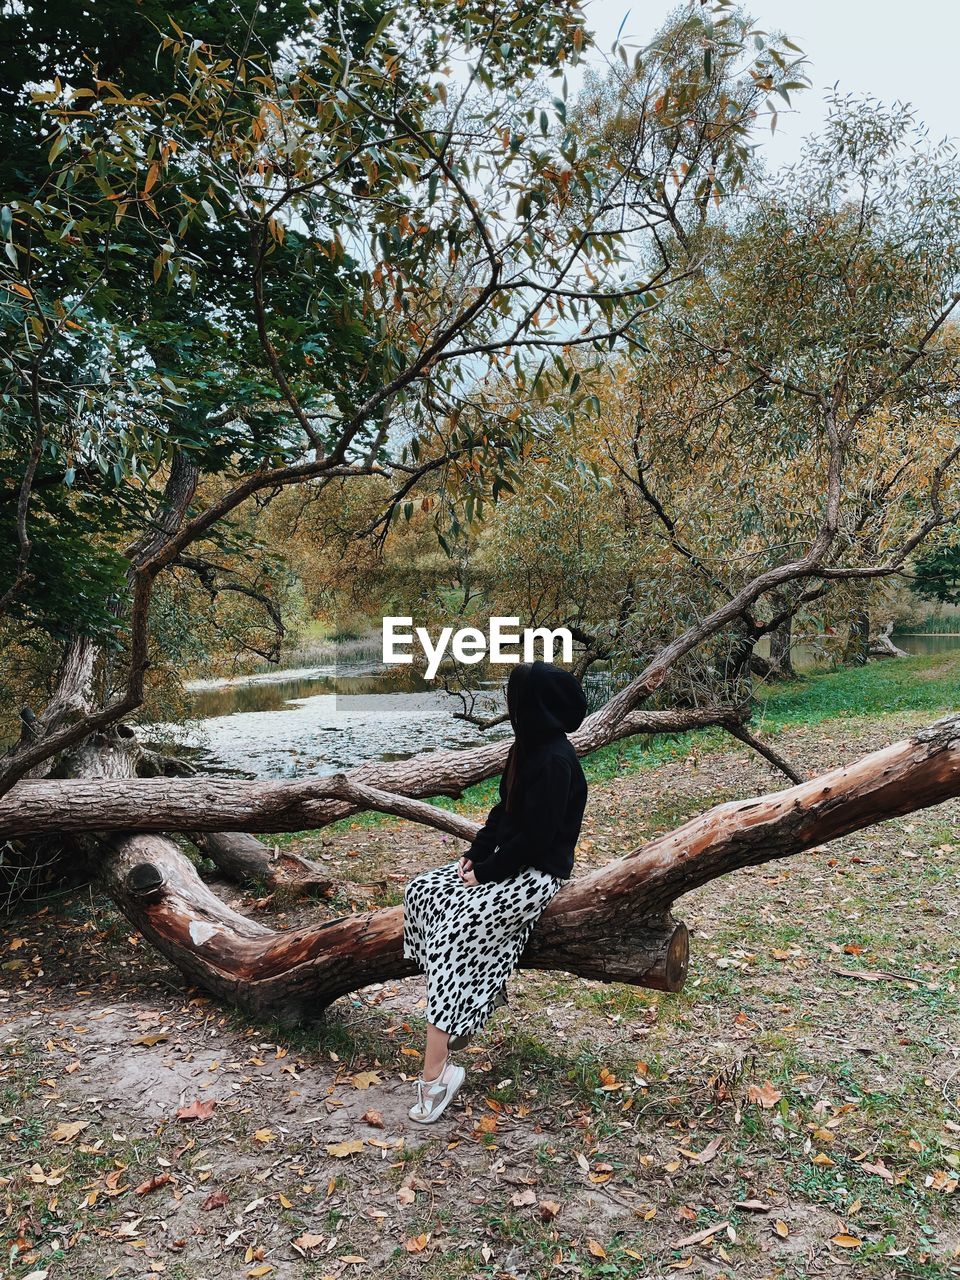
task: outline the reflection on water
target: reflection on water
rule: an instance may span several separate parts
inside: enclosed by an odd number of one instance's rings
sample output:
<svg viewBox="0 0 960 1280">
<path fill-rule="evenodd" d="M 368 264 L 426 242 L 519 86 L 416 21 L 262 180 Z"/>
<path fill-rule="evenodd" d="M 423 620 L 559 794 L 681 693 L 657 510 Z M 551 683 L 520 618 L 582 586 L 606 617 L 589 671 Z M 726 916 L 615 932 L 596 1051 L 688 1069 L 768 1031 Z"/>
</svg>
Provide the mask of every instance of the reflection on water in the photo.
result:
<svg viewBox="0 0 960 1280">
<path fill-rule="evenodd" d="M 891 637 L 896 645 L 910 654 L 921 655 L 929 655 L 956 650 L 960 645 L 960 634 L 943 634 L 939 635 L 923 634 L 905 634 L 899 635 L 895 633 Z"/>
<path fill-rule="evenodd" d="M 229 682 L 197 681 L 187 685 L 191 715 L 201 719 L 249 711 L 270 711 L 292 708 L 296 700 L 323 693 L 332 695 L 422 692 L 436 687 L 434 682 L 427 682 L 410 666 L 387 666 L 360 660 L 355 671 L 343 661 L 289 671 L 278 671 Z"/>
<path fill-rule="evenodd" d="M 509 734 L 509 723 L 484 732 L 453 715 L 464 707 L 461 701 L 421 677 L 410 665 L 383 665 L 371 649 L 354 647 L 332 662 L 327 655 L 315 665 L 227 680 L 198 680 L 187 683 L 191 719 L 184 725 L 162 724 L 145 726 L 145 736 L 181 750 L 204 770 L 237 772 L 257 777 L 292 777 L 329 774 L 374 759 L 401 759 L 429 750 L 465 748 Z M 502 671 L 477 665 L 477 715 L 488 716 L 502 711 Z"/>
<path fill-rule="evenodd" d="M 257 777 L 292 777 L 329 774 L 371 760 L 405 758 L 424 751 L 470 747 L 510 733 L 508 722 L 484 733 L 467 722 L 452 718 L 463 704 L 432 682 L 427 682 L 409 665 L 382 665 L 377 648 L 355 646 L 332 662 L 327 654 L 314 665 L 229 680 L 199 680 L 188 683 L 192 719 L 187 725 L 145 725 L 146 737 L 183 750 L 204 770 L 237 772 Z M 508 669 L 476 665 L 479 716 L 503 712 L 501 690 Z M 955 650 L 960 644 L 960 635 L 894 636 L 895 643 L 911 654 L 932 654 Z M 825 668 L 813 647 L 801 645 L 793 649 L 794 665 L 799 672 Z M 593 708 L 604 677 L 598 672 L 594 689 L 588 676 L 588 697 Z"/>
<path fill-rule="evenodd" d="M 896 645 L 910 655 L 929 655 L 956 650 L 960 645 L 960 634 L 898 634 L 894 633 L 891 638 Z M 794 669 L 799 672 L 825 671 L 831 668 L 833 660 L 813 645 L 797 644 L 791 648 L 791 656 Z M 756 651 L 763 656 L 769 656 L 769 638 L 765 637 L 757 644 Z"/>
</svg>

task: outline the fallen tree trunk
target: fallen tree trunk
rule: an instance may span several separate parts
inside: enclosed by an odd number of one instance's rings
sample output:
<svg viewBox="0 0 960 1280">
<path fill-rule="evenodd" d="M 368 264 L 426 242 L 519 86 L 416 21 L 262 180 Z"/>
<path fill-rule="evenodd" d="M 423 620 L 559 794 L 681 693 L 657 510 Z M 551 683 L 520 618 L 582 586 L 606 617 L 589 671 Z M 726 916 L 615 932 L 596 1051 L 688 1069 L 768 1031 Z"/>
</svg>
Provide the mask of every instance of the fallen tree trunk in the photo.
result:
<svg viewBox="0 0 960 1280">
<path fill-rule="evenodd" d="M 884 627 L 878 635 L 870 642 L 869 653 L 870 657 L 909 657 L 908 653 L 896 645 L 892 640 L 891 636 L 895 622 L 891 620 Z"/>
<path fill-rule="evenodd" d="M 330 897 L 334 890 L 334 885 L 317 863 L 287 850 L 271 849 L 253 836 L 242 832 L 190 832 L 188 837 L 202 853 L 212 860 L 223 875 L 238 884 L 260 885 L 268 891 L 284 890 L 291 892 L 318 892 Z"/>
<path fill-rule="evenodd" d="M 328 920 L 305 929 L 276 932 L 237 913 L 208 890 L 177 846 L 164 837 L 138 834 L 108 838 L 112 847 L 104 869 L 106 888 L 133 924 L 195 984 L 224 1001 L 259 1016 L 275 1017 L 287 1024 L 317 1014 L 339 996 L 374 982 L 415 974 L 418 968 L 402 956 L 403 909 L 399 906 Z M 534 943 L 528 948 L 521 963 L 540 968 L 563 969 L 587 977 L 631 982 L 667 990 L 680 990 L 687 972 L 687 930 L 665 914 L 620 922 L 603 948 L 589 941 L 584 930 L 583 905 L 572 885 L 559 893 L 549 909 L 553 914 L 549 954 L 540 956 Z M 566 896 L 566 908 L 558 912 L 555 904 Z"/>
<path fill-rule="evenodd" d="M 267 832 L 314 830 L 360 811 L 378 809 L 407 816 L 400 807 L 406 799 L 409 817 L 415 812 L 409 798 L 439 796 L 459 797 L 468 786 L 502 772 L 511 738 L 465 750 L 422 753 L 409 759 L 367 763 L 342 774 L 291 781 L 251 781 L 214 777 L 180 779 L 163 777 L 86 780 L 82 777 L 21 781 L 0 799 L 0 838 L 47 833 L 120 830 L 192 832 L 222 831 Z M 730 710 L 715 708 L 631 713 L 613 727 L 603 718 L 604 708 L 586 719 L 569 740 L 581 756 L 619 739 L 642 733 L 673 733 L 711 725 L 738 723 Z M 417 820 L 450 831 L 469 820 L 421 802 L 415 809 Z"/>
<path fill-rule="evenodd" d="M 672 919 L 671 906 L 684 893 L 737 868 L 786 857 L 871 825 L 960 795 L 960 714 L 942 719 L 906 739 L 797 786 L 755 798 L 722 804 L 600 869 L 572 881 L 557 894 L 537 924 L 521 960 L 522 967 L 563 970 L 591 978 L 679 991 L 687 974 L 687 930 Z M 106 887 L 144 935 L 198 986 L 253 1013 L 292 1021 L 317 1013 L 338 996 L 371 983 L 414 973 L 414 966 L 402 957 L 402 907 L 395 907 L 329 920 L 308 928 L 276 933 L 235 913 L 205 888 L 191 865 L 169 840 L 143 835 L 111 837 L 113 850 L 105 866 Z"/>
</svg>

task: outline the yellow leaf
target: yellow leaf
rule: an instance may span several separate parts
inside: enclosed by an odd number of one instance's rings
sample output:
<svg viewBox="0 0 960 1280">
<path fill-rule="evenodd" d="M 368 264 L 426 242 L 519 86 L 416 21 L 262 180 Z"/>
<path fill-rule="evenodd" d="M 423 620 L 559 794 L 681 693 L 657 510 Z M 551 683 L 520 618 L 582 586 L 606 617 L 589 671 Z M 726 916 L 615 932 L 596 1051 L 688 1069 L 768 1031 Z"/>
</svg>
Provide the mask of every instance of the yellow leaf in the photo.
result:
<svg viewBox="0 0 960 1280">
<path fill-rule="evenodd" d="M 778 1236 L 782 1238 L 787 1238 L 789 1235 L 789 1226 L 782 1220 L 777 1219 L 774 1224 L 775 1230 Z"/>
<path fill-rule="evenodd" d="M 604 1260 L 607 1256 L 605 1249 L 599 1242 L 593 1239 L 588 1239 L 587 1244 L 588 1250 L 592 1256 Z"/>
<path fill-rule="evenodd" d="M 427 1234 L 423 1234 L 406 1239 L 404 1243 L 404 1247 L 407 1252 L 412 1253 L 420 1252 L 426 1247 L 429 1238 Z"/>
<path fill-rule="evenodd" d="M 839 1233 L 831 1238 L 831 1242 L 843 1248 L 852 1249 L 859 1248 L 863 1242 L 856 1237 L 845 1233 Z"/>
<path fill-rule="evenodd" d="M 291 1209 L 293 1206 L 292 1202 L 282 1193 L 278 1193 L 278 1200 L 281 1206 L 286 1209 Z"/>
<path fill-rule="evenodd" d="M 277 1135 L 271 1130 L 267 1128 L 263 1128 L 256 1131 L 253 1136 L 255 1141 L 262 1143 L 269 1143 L 275 1141 Z"/>
<path fill-rule="evenodd" d="M 831 1166 L 835 1164 L 833 1160 L 823 1152 L 819 1152 L 812 1158 L 812 1163 L 823 1166 Z"/>
<path fill-rule="evenodd" d="M 327 1154 L 336 1158 L 344 1158 L 363 1151 L 365 1144 L 363 1140 L 353 1139 L 334 1144 L 327 1144 L 326 1149 Z"/>
</svg>

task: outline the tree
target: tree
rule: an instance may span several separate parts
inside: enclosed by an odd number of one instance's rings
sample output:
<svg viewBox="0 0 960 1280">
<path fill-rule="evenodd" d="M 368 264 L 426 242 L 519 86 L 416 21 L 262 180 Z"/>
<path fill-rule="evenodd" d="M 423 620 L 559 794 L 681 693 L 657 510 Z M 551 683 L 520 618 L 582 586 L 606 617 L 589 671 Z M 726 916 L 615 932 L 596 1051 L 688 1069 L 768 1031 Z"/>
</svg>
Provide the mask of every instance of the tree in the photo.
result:
<svg viewBox="0 0 960 1280">
<path fill-rule="evenodd" d="M 960 548 L 954 543 L 942 542 L 926 549 L 914 559 L 914 576 L 910 584 L 913 591 L 922 598 L 952 604 L 960 604 Z"/>
<path fill-rule="evenodd" d="M 709 220 L 710 207 L 745 176 L 750 126 L 770 94 L 795 84 L 792 54 L 722 3 L 678 17 L 637 61 L 633 96 L 611 136 L 568 117 L 564 94 L 545 104 L 542 76 L 560 71 L 586 41 L 577 7 L 516 4 L 478 14 L 443 5 L 389 11 L 361 47 L 323 15 L 309 22 L 281 62 L 264 49 L 216 50 L 178 30 L 163 39 L 177 82 L 163 97 L 99 79 L 84 93 L 62 83 L 43 89 L 53 171 L 34 200 L 9 205 L 7 351 L 17 561 L 4 601 L 21 627 L 53 630 L 46 592 L 35 590 L 31 514 L 41 459 L 53 458 L 58 502 L 80 516 L 75 537 L 90 562 L 103 563 L 110 587 L 73 600 L 56 693 L 5 760 L 2 831 L 21 839 L 57 830 L 99 834 L 93 857 L 120 904 L 187 974 L 227 997 L 245 987 L 297 1006 L 304 990 L 326 997 L 396 961 L 396 914 L 343 921 L 283 944 L 219 904 L 161 831 L 206 831 L 233 849 L 232 832 L 321 825 L 363 807 L 396 813 L 468 836 L 473 825 L 417 797 L 451 794 L 500 770 L 507 744 L 363 769 L 297 786 L 137 777 L 138 746 L 124 719 L 141 703 L 151 656 L 151 616 L 156 580 L 218 544 L 242 502 L 303 485 L 326 486 L 377 477 L 387 488 L 371 533 L 411 510 L 426 479 L 450 474 L 457 504 L 438 504 L 438 537 L 456 534 L 508 488 L 537 434 L 590 408 L 589 379 L 573 351 L 652 348 L 650 320 L 742 400 L 738 369 L 763 387 L 766 413 L 821 478 L 822 496 L 793 545 L 756 554 L 753 572 L 705 590 L 706 608 L 645 660 L 638 675 L 584 722 L 575 743 L 582 752 L 633 734 L 723 722 L 743 731 L 741 707 L 645 708 L 682 662 L 743 620 L 758 601 L 789 586 L 893 573 L 927 533 L 955 518 L 943 504 L 955 454 L 932 432 L 928 514 L 869 566 L 842 557 L 857 537 L 841 522 L 845 452 L 854 433 L 882 401 L 905 413 L 931 397 L 927 368 L 944 354 L 937 341 L 950 312 L 944 254 L 955 238 L 955 202 L 939 205 L 950 166 L 906 166 L 926 196 L 908 205 L 922 269 L 886 294 L 871 274 L 863 288 L 886 327 L 858 334 L 835 367 L 830 290 L 791 297 L 784 262 L 866 265 L 884 257 L 883 225 L 898 209 L 878 161 L 892 157 L 898 136 L 879 115 L 858 133 L 846 115 L 828 146 L 815 196 L 828 216 L 805 228 L 786 195 L 757 214 L 748 241 L 768 254 L 715 269 L 735 232 Z M 676 985 L 683 975 L 684 938 L 669 919 L 669 905 L 690 881 L 684 831 L 606 880 L 564 890 L 576 930 L 549 936 L 548 961 L 595 974 L 598 938 L 621 937 L 618 966 L 601 974 Z M 808 783 L 781 804 L 761 850 L 741 809 L 708 818 L 695 879 L 769 856 L 780 835 L 788 853 L 866 820 L 857 788 L 835 809 Z M 952 738 L 943 727 L 851 772 L 871 793 L 871 820 L 952 794 Z M 799 305 L 813 345 L 760 315 L 755 270 L 783 273 L 779 315 Z M 864 228 L 834 207 L 867 155 Z M 116 492 L 102 522 L 83 507 L 88 475 L 109 477 Z M 733 455 L 749 456 L 751 420 L 724 420 Z M 454 51 L 470 59 L 466 86 L 455 90 L 443 70 Z M 502 395 L 509 359 L 515 391 L 508 409 Z M 55 759 L 63 781 L 38 777 Z M 683 307 L 687 287 L 704 307 Z"/>
</svg>

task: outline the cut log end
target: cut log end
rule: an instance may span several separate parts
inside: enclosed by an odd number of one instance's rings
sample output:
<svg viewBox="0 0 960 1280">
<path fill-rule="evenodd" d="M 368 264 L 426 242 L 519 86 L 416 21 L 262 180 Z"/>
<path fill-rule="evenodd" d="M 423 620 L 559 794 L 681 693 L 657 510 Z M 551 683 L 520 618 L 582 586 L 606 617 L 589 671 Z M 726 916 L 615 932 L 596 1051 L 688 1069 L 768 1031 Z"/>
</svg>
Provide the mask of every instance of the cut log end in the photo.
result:
<svg viewBox="0 0 960 1280">
<path fill-rule="evenodd" d="M 609 980 L 618 981 L 673 993 L 681 991 L 687 976 L 689 964 L 689 932 L 686 925 L 668 918 L 663 927 L 624 931 L 616 944 L 611 945 L 607 961 Z"/>
<path fill-rule="evenodd" d="M 678 922 L 667 945 L 662 966 L 663 985 L 659 989 L 675 993 L 681 991 L 685 983 L 689 967 L 689 931 L 684 923 Z M 653 981 L 648 981 L 647 985 L 654 986 Z"/>
</svg>

